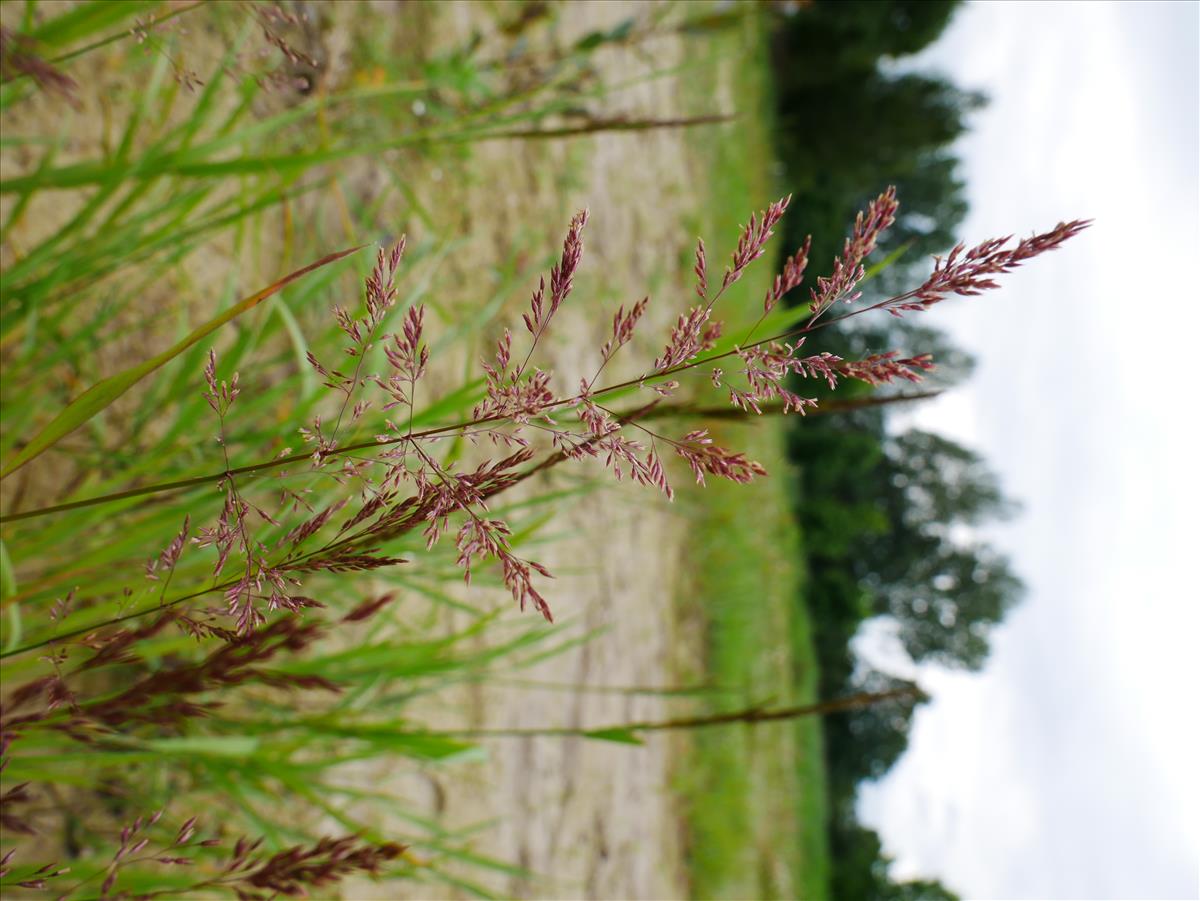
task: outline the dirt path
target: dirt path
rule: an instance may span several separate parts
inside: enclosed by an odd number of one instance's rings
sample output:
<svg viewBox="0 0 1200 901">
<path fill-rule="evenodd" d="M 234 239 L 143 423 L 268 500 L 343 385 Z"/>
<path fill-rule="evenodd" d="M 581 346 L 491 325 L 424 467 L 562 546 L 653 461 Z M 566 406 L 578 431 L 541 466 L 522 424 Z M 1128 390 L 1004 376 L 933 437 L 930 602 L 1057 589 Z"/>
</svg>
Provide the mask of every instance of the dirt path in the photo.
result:
<svg viewBox="0 0 1200 901">
<path fill-rule="evenodd" d="M 462 206 L 473 250 L 457 256 L 474 262 L 505 257 L 520 229 L 537 231 L 558 245 L 571 212 L 586 205 L 590 211 L 585 257 L 572 298 L 555 328 L 545 361 L 565 387 L 593 369 L 617 305 L 654 294 L 637 342 L 625 351 L 634 371 L 657 353 L 690 292 L 681 257 L 694 237 L 687 232 L 688 213 L 698 201 L 685 182 L 687 146 L 698 133 L 666 130 L 632 135 L 614 134 L 544 145 L 501 143 L 476 148 L 471 164 L 475 184 L 454 201 Z M 679 738 L 655 734 L 641 748 L 577 738 L 523 738 L 492 741 L 486 762 L 429 773 L 430 782 L 410 778 L 408 788 L 426 796 L 427 811 L 451 829 L 493 820 L 472 847 L 477 852 L 515 863 L 536 876 L 508 878 L 501 891 L 512 896 L 556 898 L 678 898 L 686 895 L 681 819 L 670 789 Z M 565 505 L 544 532 L 562 537 L 539 551 L 539 559 L 560 576 L 547 588 L 556 616 L 576 634 L 602 630 L 593 640 L 521 674 L 522 678 L 563 686 L 556 691 L 489 685 L 464 694 L 440 719 L 459 722 L 464 709 L 478 728 L 592 727 L 668 716 L 667 702 L 658 697 L 594 691 L 596 687 L 665 686 L 677 684 L 680 660 L 698 653 L 697 642 L 683 639 L 672 602 L 681 566 L 686 566 L 687 524 L 680 505 L 668 505 L 648 490 L 619 486 Z M 641 83 L 608 101 L 621 113 L 667 117 L 681 112 L 680 83 L 671 78 Z M 629 78 L 681 59 L 680 41 L 668 37 L 640 50 L 603 55 L 604 78 Z M 570 26 L 578 32 L 611 27 L 644 5 L 606 2 L 575 5 Z M 363 886 L 349 890 L 346 897 L 429 897 L 431 886 Z M 466 28 L 475 10 L 462 4 L 446 18 Z"/>
</svg>

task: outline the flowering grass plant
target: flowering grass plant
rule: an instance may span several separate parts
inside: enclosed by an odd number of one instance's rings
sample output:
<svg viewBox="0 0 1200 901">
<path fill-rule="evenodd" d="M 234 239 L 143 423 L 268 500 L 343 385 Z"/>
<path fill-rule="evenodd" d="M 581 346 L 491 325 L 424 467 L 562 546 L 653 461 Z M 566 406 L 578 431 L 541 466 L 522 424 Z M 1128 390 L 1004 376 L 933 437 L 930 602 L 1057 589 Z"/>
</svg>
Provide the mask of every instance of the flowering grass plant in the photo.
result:
<svg viewBox="0 0 1200 901">
<path fill-rule="evenodd" d="M 558 261 L 532 291 L 520 338 L 506 328 L 480 366 L 483 392 L 465 420 L 421 426 L 418 403 L 432 354 L 422 304 L 404 309 L 398 330 L 390 332 L 406 250 L 405 239 L 378 251 L 359 312 L 332 311 L 344 343 L 341 364 L 306 355 L 333 402 L 299 431 L 306 450 L 235 468 L 225 452 L 226 435 L 247 385 L 210 350 L 203 372 L 203 398 L 215 422 L 225 466 L 212 474 L 89 498 L 66 505 L 5 513 L 8 523 L 69 514 L 69 508 L 149 499 L 209 481 L 221 489 L 221 507 L 210 523 L 186 514 L 174 535 L 146 559 L 138 586 L 65 594 L 45 612 L 46 620 L 1 654 L 32 677 L 6 682 L 0 718 L 5 838 L 21 840 L 3 853 L 4 888 L 53 889 L 66 897 L 109 897 L 228 890 L 245 899 L 297 893 L 355 872 L 374 873 L 406 853 L 399 843 L 357 836 L 282 845 L 273 855 L 258 854 L 260 840 L 238 836 L 230 853 L 217 851 L 225 836 L 195 841 L 195 816 L 168 833 L 162 812 L 134 811 L 108 863 L 77 882 L 38 845 L 41 792 L 54 792 L 41 761 L 59 755 L 130 764 L 193 749 L 228 751 L 235 736 L 193 729 L 237 709 L 236 690 L 331 698 L 334 713 L 370 667 L 372 643 L 349 638 L 352 657 L 335 653 L 316 666 L 303 654 L 329 633 L 348 634 L 392 603 L 394 594 L 375 594 L 338 616 L 327 610 L 317 577 L 353 578 L 395 567 L 421 567 L 444 541 L 453 544 L 452 559 L 466 581 L 489 565 L 517 605 L 553 620 L 545 567 L 515 547 L 512 526 L 495 508 L 505 493 L 550 466 L 597 463 L 610 473 L 673 497 L 673 457 L 701 484 L 711 477 L 742 483 L 767 474 L 760 464 L 716 442 L 703 427 L 672 431 L 655 424 L 703 390 L 717 390 L 740 412 L 807 413 L 818 403 L 802 389 L 807 380 L 856 379 L 871 385 L 916 381 L 934 365 L 928 354 L 893 351 L 855 360 L 805 350 L 806 335 L 833 322 L 871 312 L 900 316 L 925 310 L 953 295 L 973 296 L 998 286 L 994 278 L 1064 243 L 1088 225 L 1078 220 L 1017 242 L 1004 238 L 953 249 L 913 290 L 869 304 L 858 304 L 866 259 L 896 215 L 897 199 L 889 189 L 859 215 L 840 255 L 799 306 L 780 303 L 800 289 L 809 261 L 807 243 L 787 260 L 767 291 L 755 326 L 728 336 L 718 315 L 724 294 L 764 252 L 790 201 L 773 202 L 742 229 L 728 264 L 712 284 L 704 242 L 695 251 L 696 304 L 680 313 L 659 354 L 633 377 L 604 379 L 637 331 L 650 298 L 619 307 L 589 375 L 566 387 L 538 359 L 582 267 L 587 211 L 572 218 Z M 317 507 L 289 479 L 301 471 L 336 483 L 336 496 Z M 408 754 L 449 755 L 458 748 L 447 736 L 410 739 Z M 144 874 L 157 868 L 189 872 L 164 887 Z M 466 440 L 479 458 L 467 465 L 448 452 Z M 174 631 L 197 651 L 172 652 Z M 626 741 L 618 725 L 593 737 Z M 182 777 L 169 763 L 160 769 L 168 785 Z M 294 748 L 287 765 L 303 765 Z M 639 722 L 629 732 L 658 727 Z M 539 640 L 530 632 L 517 646 Z"/>
</svg>

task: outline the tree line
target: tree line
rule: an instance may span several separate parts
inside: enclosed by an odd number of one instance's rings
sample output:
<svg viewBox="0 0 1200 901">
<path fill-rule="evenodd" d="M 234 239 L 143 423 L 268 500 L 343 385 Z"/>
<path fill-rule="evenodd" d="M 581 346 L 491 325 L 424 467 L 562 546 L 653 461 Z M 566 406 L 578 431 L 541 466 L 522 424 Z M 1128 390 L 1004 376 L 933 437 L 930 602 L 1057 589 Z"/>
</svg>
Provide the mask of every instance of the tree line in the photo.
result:
<svg viewBox="0 0 1200 901">
<path fill-rule="evenodd" d="M 822 697 L 892 688 L 904 681 L 858 660 L 850 643 L 865 620 L 883 620 L 910 659 L 977 671 L 988 657 L 990 631 L 1019 600 L 1022 585 L 1005 556 L 964 529 L 1007 515 L 1014 509 L 980 455 L 937 433 L 889 428 L 895 407 L 879 404 L 828 417 L 799 418 L 789 427 L 789 455 L 799 469 L 794 508 L 804 532 L 809 577 L 804 596 L 813 623 Z M 776 18 L 772 34 L 772 63 L 776 94 L 776 145 L 794 203 L 782 237 L 787 247 L 799 247 L 811 232 L 810 271 L 823 272 L 840 252 L 846 223 L 888 184 L 896 185 L 902 209 L 877 254 L 901 254 L 863 288 L 867 303 L 925 280 L 931 254 L 944 253 L 956 242 L 968 205 L 953 146 L 985 99 L 936 75 L 899 70 L 893 62 L 927 47 L 943 33 L 959 4 L 954 0 L 815 0 Z M 947 899 L 955 895 L 935 881 L 893 882 L 878 835 L 858 823 L 855 809 L 858 784 L 884 776 L 906 747 L 916 699 L 861 708 L 826 718 L 824 737 L 830 797 L 831 896 L 840 899 Z M 853 359 L 892 349 L 935 353 L 938 387 L 949 387 L 969 375 L 973 360 L 925 322 L 891 318 L 862 327 L 854 320 L 813 333 L 807 347 Z M 793 389 L 812 396 L 813 381 Z"/>
</svg>

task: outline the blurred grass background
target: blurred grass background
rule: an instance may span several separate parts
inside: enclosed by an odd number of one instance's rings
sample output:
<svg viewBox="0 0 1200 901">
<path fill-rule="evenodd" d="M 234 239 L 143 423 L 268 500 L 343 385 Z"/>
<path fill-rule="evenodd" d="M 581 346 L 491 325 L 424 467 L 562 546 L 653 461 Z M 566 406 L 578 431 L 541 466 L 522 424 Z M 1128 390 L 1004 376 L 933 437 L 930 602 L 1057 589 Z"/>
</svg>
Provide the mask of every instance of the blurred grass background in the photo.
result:
<svg viewBox="0 0 1200 901">
<path fill-rule="evenodd" d="M 772 476 L 744 486 L 715 481 L 685 500 L 693 512 L 690 552 L 695 563 L 677 594 L 684 615 L 700 623 L 704 652 L 701 680 L 726 689 L 710 705 L 714 710 L 809 703 L 818 698 L 817 669 L 803 593 L 805 576 L 803 536 L 791 509 L 793 467 L 785 451 L 785 423 L 766 416 L 743 424 L 709 424 L 714 437 L 761 462 Z M 705 731 L 690 737 L 688 755 L 678 768 L 678 782 L 685 804 L 691 886 L 697 897 L 825 897 L 828 893 L 828 858 L 821 720 L 807 717 L 791 723 Z M 764 22 L 750 22 L 741 30 L 722 33 L 704 44 L 712 56 L 707 77 L 690 82 L 698 96 L 715 96 L 723 87 L 738 99 L 739 123 L 708 144 L 698 164 L 707 179 L 708 195 L 697 232 L 707 235 L 727 235 L 740 219 L 745 197 L 775 197 L 781 190 L 774 154 L 776 140 L 771 70 Z M 733 289 L 726 334 L 742 334 L 760 314 L 759 299 L 768 289 L 781 256 L 794 248 L 771 247 L 771 265 L 755 268 Z"/>
</svg>

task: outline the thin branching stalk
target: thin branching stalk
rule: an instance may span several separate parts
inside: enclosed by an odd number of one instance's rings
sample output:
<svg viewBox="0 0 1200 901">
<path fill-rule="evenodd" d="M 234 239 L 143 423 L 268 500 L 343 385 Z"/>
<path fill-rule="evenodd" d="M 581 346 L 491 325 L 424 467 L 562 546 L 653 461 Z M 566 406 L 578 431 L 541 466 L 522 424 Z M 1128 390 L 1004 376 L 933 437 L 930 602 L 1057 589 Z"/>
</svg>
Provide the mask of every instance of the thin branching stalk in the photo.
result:
<svg viewBox="0 0 1200 901">
<path fill-rule="evenodd" d="M 502 738 L 556 736 L 567 736 L 583 734 L 635 734 L 644 732 L 683 731 L 739 724 L 754 725 L 792 720 L 809 716 L 827 716 L 891 701 L 905 701 L 915 703 L 928 699 L 925 694 L 916 684 L 882 692 L 863 692 L 832 700 L 781 708 L 750 707 L 723 713 L 663 720 L 638 721 L 583 728 L 477 729 L 440 731 L 431 733 L 450 737 L 477 738 Z"/>
</svg>

